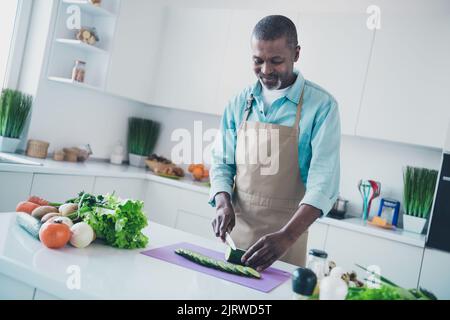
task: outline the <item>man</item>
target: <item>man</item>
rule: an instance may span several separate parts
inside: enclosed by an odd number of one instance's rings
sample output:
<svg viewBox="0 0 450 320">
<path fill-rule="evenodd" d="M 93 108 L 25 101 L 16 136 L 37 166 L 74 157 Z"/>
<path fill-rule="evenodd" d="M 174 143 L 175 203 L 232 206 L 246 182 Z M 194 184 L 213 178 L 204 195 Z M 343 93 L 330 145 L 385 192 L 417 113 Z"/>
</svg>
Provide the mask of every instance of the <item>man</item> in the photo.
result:
<svg viewBox="0 0 450 320">
<path fill-rule="evenodd" d="M 287 17 L 275 15 L 263 18 L 254 28 L 251 39 L 251 46 L 253 53 L 253 68 L 258 80 L 256 84 L 246 89 L 229 102 L 225 110 L 221 123 L 221 131 L 212 150 L 211 185 L 210 204 L 218 209 L 212 224 L 215 235 L 225 241 L 225 232 L 229 231 L 237 246 L 247 250 L 241 262 L 262 271 L 279 259 L 300 266 L 305 266 L 308 227 L 318 218 L 328 213 L 337 197 L 340 175 L 340 123 L 337 103 L 331 95 L 315 84 L 303 78 L 302 74 L 294 69 L 294 63 L 298 61 L 300 52 L 295 25 Z M 271 146 L 271 159 L 277 162 L 276 171 L 268 174 L 263 170 L 266 163 L 234 160 L 251 158 L 261 154 L 260 149 L 263 142 Z M 252 131 L 269 132 L 269 137 L 256 141 L 248 138 Z"/>
</svg>

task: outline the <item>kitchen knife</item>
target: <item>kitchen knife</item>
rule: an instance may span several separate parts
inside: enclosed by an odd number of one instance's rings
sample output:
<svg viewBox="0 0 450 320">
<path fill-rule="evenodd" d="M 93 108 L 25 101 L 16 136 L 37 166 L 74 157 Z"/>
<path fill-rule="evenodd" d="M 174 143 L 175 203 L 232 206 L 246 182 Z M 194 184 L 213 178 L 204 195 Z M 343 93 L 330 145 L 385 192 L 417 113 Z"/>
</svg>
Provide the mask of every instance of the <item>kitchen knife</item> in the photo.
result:
<svg viewBox="0 0 450 320">
<path fill-rule="evenodd" d="M 235 250 L 237 249 L 235 244 L 230 235 L 227 231 L 226 233 L 226 237 L 225 238 L 226 242 L 231 248 L 231 249 Z"/>
</svg>

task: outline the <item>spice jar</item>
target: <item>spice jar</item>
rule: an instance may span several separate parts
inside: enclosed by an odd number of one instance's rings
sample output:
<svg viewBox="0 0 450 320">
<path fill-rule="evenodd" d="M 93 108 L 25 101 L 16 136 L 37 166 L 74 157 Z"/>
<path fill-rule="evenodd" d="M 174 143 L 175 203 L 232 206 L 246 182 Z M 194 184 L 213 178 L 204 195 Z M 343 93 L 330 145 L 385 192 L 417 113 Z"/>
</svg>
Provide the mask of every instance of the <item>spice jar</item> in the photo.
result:
<svg viewBox="0 0 450 320">
<path fill-rule="evenodd" d="M 72 71 L 72 80 L 75 81 L 83 83 L 84 82 L 85 74 L 85 70 L 86 62 L 80 60 L 76 60 L 75 63 L 74 67 Z"/>
</svg>

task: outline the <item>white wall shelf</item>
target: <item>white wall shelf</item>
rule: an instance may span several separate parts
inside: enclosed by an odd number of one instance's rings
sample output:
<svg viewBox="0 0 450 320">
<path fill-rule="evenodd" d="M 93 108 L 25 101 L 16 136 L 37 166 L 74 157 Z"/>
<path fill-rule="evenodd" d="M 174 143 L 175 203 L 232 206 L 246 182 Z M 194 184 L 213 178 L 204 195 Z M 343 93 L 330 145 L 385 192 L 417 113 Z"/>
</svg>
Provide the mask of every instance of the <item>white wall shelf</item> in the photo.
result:
<svg viewBox="0 0 450 320">
<path fill-rule="evenodd" d="M 75 5 L 79 6 L 82 11 L 91 15 L 107 17 L 111 17 L 115 16 L 115 14 L 109 10 L 100 6 L 96 6 L 90 3 L 90 1 L 86 0 L 63 0 L 63 3 L 68 4 Z"/>
<path fill-rule="evenodd" d="M 93 86 L 85 83 L 78 82 L 68 78 L 64 78 L 60 77 L 49 76 L 48 79 L 49 80 L 55 82 L 57 82 L 70 85 L 81 88 L 89 89 L 98 91 L 102 91 L 103 89 L 100 87 Z"/>
<path fill-rule="evenodd" d="M 71 47 L 86 51 L 87 52 L 102 54 L 107 54 L 108 52 L 107 51 L 92 45 L 87 44 L 79 40 L 69 39 L 55 39 L 56 43 L 63 45 L 71 46 Z"/>
<path fill-rule="evenodd" d="M 107 77 L 109 72 L 109 68 L 115 35 L 117 18 L 120 6 L 120 0 L 103 0 L 100 6 L 93 6 L 89 0 L 59 0 L 53 33 L 49 60 L 47 70 L 47 78 L 52 81 L 72 85 L 76 87 L 91 89 L 98 91 L 104 91 Z M 95 28 L 99 39 L 95 45 L 90 45 L 81 41 L 76 38 L 77 30 L 71 29 L 67 27 L 67 21 L 70 17 L 71 13 L 67 9 L 72 5 L 76 5 L 80 7 L 81 11 L 81 26 L 86 27 Z M 76 60 L 80 60 L 85 62 L 85 78 L 83 83 L 76 82 L 71 79 L 72 73 Z"/>
</svg>

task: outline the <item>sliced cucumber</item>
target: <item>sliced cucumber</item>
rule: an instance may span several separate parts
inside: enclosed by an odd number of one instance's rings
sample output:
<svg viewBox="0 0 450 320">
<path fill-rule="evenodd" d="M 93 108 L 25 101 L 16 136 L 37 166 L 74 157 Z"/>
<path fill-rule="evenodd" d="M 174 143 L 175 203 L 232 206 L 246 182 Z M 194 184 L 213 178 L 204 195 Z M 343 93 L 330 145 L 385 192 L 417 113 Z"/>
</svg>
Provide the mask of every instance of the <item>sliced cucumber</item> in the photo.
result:
<svg viewBox="0 0 450 320">
<path fill-rule="evenodd" d="M 219 260 L 214 259 L 200 254 L 186 249 L 176 249 L 175 253 L 191 261 L 206 267 L 217 269 L 221 271 L 243 276 L 257 278 L 259 279 L 261 277 L 259 273 L 255 270 L 251 268 Z"/>
<path fill-rule="evenodd" d="M 231 263 L 236 264 L 243 265 L 243 263 L 241 261 L 242 256 L 245 254 L 245 251 L 240 249 L 233 250 L 231 247 L 227 247 L 225 254 L 225 260 Z"/>
</svg>

